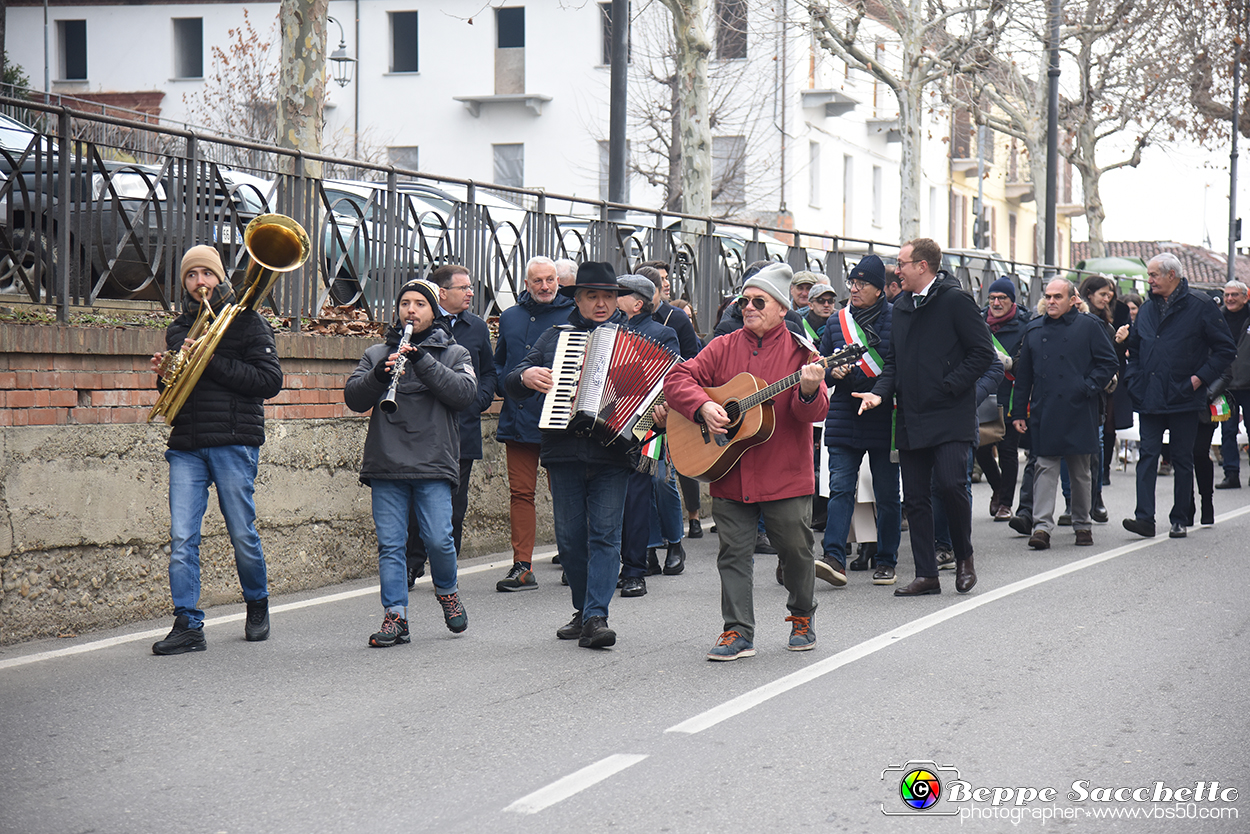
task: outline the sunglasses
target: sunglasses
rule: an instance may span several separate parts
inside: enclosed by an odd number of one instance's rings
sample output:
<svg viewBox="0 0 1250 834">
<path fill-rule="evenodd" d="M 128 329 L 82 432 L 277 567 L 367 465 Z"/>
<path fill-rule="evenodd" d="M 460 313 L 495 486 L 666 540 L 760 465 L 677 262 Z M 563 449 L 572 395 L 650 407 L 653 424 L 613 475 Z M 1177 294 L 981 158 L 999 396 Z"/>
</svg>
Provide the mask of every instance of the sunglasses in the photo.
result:
<svg viewBox="0 0 1250 834">
<path fill-rule="evenodd" d="M 761 311 L 765 308 L 767 302 L 765 298 L 756 296 L 752 298 L 740 297 L 735 303 L 739 310 L 745 310 L 748 304 Z"/>
</svg>

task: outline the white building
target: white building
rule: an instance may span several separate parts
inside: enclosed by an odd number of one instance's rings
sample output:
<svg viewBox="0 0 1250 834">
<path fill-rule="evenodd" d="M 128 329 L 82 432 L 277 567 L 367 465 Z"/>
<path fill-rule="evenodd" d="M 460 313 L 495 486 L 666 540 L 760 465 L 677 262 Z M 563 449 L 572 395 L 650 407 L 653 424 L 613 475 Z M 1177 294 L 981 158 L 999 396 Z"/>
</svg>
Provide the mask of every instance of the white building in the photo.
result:
<svg viewBox="0 0 1250 834">
<path fill-rule="evenodd" d="M 347 54 L 357 59 L 354 77 L 346 87 L 327 82 L 326 136 L 335 154 L 377 150 L 375 159 L 430 173 L 534 188 L 589 199 L 605 198 L 609 83 L 607 2 L 542 2 L 489 7 L 480 0 L 333 0 L 329 14 L 342 25 Z M 889 89 L 826 55 L 802 24 L 803 4 L 754 0 L 709 0 L 714 149 L 718 214 L 863 240 L 898 240 L 899 144 L 890 138 L 898 112 Z M 276 40 L 278 3 L 197 3 L 97 2 L 86 5 L 50 0 L 45 53 L 44 5 L 33 0 L 9 0 L 7 30 L 9 56 L 41 88 L 46 59 L 52 93 L 108 98 L 114 103 L 157 100 L 162 118 L 197 124 L 203 115 L 188 111 L 184 97 L 202 93 L 213 70 L 213 47 L 226 49 L 247 15 L 261 40 Z M 641 15 L 632 23 L 630 148 L 636 162 L 647 162 L 646 146 L 659 134 L 644 125 L 666 102 L 668 89 L 645 80 L 646 71 L 661 66 L 672 23 L 660 3 L 634 3 Z M 935 121 L 924 149 L 925 184 L 921 194 L 922 230 L 943 242 L 947 236 L 949 201 L 948 122 Z M 649 207 L 662 206 L 665 190 L 635 173 L 629 183 L 628 202 Z M 339 46 L 339 27 L 329 23 L 327 55 Z M 889 30 L 880 26 L 882 59 L 889 61 Z"/>
</svg>

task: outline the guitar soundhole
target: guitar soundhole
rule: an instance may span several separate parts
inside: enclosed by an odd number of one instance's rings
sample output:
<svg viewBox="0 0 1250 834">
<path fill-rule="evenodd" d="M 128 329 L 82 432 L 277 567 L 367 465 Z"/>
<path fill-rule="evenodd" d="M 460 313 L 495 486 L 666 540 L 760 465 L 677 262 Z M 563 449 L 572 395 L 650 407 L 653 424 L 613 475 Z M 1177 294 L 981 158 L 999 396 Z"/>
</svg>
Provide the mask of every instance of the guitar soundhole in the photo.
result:
<svg viewBox="0 0 1250 834">
<path fill-rule="evenodd" d="M 728 439 L 733 439 L 736 435 L 740 427 L 740 422 L 742 416 L 739 401 L 735 400 L 729 400 L 722 404 L 723 407 L 730 421 L 726 427 Z"/>
</svg>

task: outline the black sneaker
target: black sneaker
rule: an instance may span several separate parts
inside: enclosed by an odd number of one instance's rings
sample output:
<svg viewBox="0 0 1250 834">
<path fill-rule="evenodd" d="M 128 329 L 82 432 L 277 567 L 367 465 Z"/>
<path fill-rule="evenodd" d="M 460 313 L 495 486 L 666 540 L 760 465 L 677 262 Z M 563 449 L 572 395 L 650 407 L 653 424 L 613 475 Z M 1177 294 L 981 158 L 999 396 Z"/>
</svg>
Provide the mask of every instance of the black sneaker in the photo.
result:
<svg viewBox="0 0 1250 834">
<path fill-rule="evenodd" d="M 701 524 L 701 520 L 696 518 L 689 520 L 687 537 L 691 539 L 698 539 L 703 537 L 703 533 Z"/>
<path fill-rule="evenodd" d="M 755 554 L 772 555 L 776 555 L 777 551 L 771 543 L 766 535 L 761 533 L 757 535 L 757 540 L 754 552 Z"/>
<path fill-rule="evenodd" d="M 606 648 L 614 645 L 616 640 L 616 633 L 608 627 L 606 617 L 593 616 L 585 620 L 579 640 L 579 646 L 586 648 Z"/>
<path fill-rule="evenodd" d="M 514 562 L 507 575 L 504 579 L 497 582 L 496 589 L 500 592 L 510 592 L 537 589 L 538 583 L 529 563 L 521 562 Z"/>
<path fill-rule="evenodd" d="M 189 627 L 189 618 L 185 615 L 179 615 L 176 619 L 173 627 L 166 638 L 153 644 L 152 650 L 155 655 L 170 655 L 200 651 L 205 651 L 207 647 L 202 626 L 194 629 Z"/>
<path fill-rule="evenodd" d="M 417 579 L 424 576 L 426 571 L 426 565 L 424 561 L 416 562 L 415 561 L 408 564 L 407 573 L 409 590 L 415 589 Z"/>
<path fill-rule="evenodd" d="M 389 612 L 385 614 L 381 629 L 369 637 L 369 645 L 375 647 L 389 647 L 402 643 L 406 644 L 410 642 L 409 632 L 407 620 L 395 612 Z"/>
<path fill-rule="evenodd" d="M 580 638 L 583 629 L 582 612 L 576 611 L 570 622 L 556 630 L 556 636 L 562 640 L 571 640 Z"/>
<path fill-rule="evenodd" d="M 270 625 L 268 611 L 268 598 L 246 602 L 247 612 L 245 623 L 245 640 L 253 642 L 263 641 L 268 638 L 270 631 Z"/>
<path fill-rule="evenodd" d="M 459 598 L 458 593 L 454 593 L 447 595 L 435 595 L 442 608 L 446 624 L 449 630 L 457 634 L 465 631 L 467 627 L 467 614 Z"/>
<path fill-rule="evenodd" d="M 551 564 L 556 565 L 561 565 L 560 556 L 558 552 L 551 558 Z"/>
</svg>

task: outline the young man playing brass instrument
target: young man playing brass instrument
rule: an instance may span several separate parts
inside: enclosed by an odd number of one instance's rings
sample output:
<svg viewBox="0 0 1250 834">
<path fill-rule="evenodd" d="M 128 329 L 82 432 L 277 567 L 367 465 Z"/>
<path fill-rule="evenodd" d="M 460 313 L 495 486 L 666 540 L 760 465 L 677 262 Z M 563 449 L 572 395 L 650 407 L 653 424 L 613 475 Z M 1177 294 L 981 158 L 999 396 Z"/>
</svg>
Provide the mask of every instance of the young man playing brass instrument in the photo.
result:
<svg viewBox="0 0 1250 834">
<path fill-rule="evenodd" d="M 428 557 L 435 593 L 448 628 L 455 634 L 467 629 L 467 615 L 458 595 L 456 558 L 452 522 L 452 498 L 460 477 L 460 443 L 458 413 L 474 402 L 478 386 L 468 350 L 455 343 L 446 320 L 438 315 L 438 288 L 424 280 L 410 280 L 400 288 L 395 322 L 388 328 L 385 343 L 369 347 L 345 386 L 345 403 L 359 414 L 372 410 L 359 480 L 372 488 L 372 509 L 377 537 L 381 601 L 385 610 L 382 626 L 368 641 L 372 647 L 386 647 L 409 642 L 406 552 L 409 513 L 417 514 Z"/>
<path fill-rule="evenodd" d="M 169 571 L 171 593 L 176 620 L 168 636 L 151 647 L 157 656 L 206 650 L 202 610 L 197 608 L 200 595 L 200 557 L 201 523 L 207 507 L 209 484 L 216 484 L 219 505 L 232 542 L 239 579 L 247 607 L 245 639 L 260 642 L 269 636 L 267 573 L 261 542 L 255 526 L 254 484 L 258 468 L 259 448 L 265 441 L 263 401 L 280 393 L 283 378 L 271 326 L 256 312 L 246 308 L 225 331 L 207 366 L 174 419 L 165 455 L 170 467 L 171 549 Z M 166 344 L 171 352 L 191 346 L 189 335 L 205 303 L 215 314 L 234 301 L 234 291 L 227 278 L 218 252 L 212 246 L 198 245 L 185 252 L 179 269 L 184 290 L 181 314 L 166 329 Z M 160 374 L 164 353 L 152 355 L 152 370 Z"/>
</svg>

